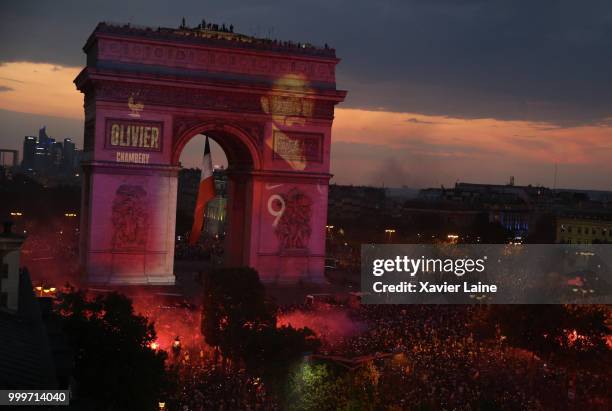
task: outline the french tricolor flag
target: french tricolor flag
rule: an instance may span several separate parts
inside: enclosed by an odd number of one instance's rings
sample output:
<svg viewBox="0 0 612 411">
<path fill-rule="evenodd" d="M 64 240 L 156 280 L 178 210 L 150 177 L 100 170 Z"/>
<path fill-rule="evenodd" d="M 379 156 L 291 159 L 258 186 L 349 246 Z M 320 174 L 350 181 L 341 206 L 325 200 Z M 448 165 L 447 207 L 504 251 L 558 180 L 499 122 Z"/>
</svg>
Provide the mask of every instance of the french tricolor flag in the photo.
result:
<svg viewBox="0 0 612 411">
<path fill-rule="evenodd" d="M 213 169 L 209 143 L 208 137 L 206 137 L 205 144 L 204 155 L 202 161 L 202 169 L 196 205 L 194 213 L 194 218 L 190 236 L 189 237 L 189 244 L 194 245 L 198 242 L 202 229 L 207 203 L 215 197 L 215 192 L 213 174 Z"/>
</svg>

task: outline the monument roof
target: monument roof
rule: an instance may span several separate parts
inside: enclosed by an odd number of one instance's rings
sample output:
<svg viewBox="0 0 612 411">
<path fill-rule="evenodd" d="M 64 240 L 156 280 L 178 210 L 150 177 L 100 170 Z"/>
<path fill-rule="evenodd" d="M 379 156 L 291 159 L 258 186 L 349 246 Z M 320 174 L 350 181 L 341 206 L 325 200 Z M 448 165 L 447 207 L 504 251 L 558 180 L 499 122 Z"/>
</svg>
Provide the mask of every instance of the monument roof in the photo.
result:
<svg viewBox="0 0 612 411">
<path fill-rule="evenodd" d="M 264 50 L 278 53 L 335 59 L 335 49 L 326 46 L 318 47 L 311 44 L 256 37 L 238 33 L 223 27 L 214 24 L 212 28 L 198 26 L 173 28 L 161 27 L 156 28 L 124 23 L 100 22 L 93 33 L 92 37 L 98 33 L 135 36 L 153 40 L 162 40 L 179 41 L 183 43 L 206 45 L 216 47 L 226 47 L 244 49 Z M 91 37 L 84 48 L 87 49 L 92 40 Z"/>
</svg>

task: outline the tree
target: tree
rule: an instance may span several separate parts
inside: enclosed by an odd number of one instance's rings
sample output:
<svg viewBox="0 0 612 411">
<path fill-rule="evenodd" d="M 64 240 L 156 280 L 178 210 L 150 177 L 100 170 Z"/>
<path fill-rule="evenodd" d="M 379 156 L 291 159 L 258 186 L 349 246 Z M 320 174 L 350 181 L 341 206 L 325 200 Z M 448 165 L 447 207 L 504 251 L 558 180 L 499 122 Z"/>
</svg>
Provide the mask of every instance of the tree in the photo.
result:
<svg viewBox="0 0 612 411">
<path fill-rule="evenodd" d="M 304 362 L 295 367 L 288 379 L 287 402 L 289 410 L 325 410 L 338 409 L 344 400 L 338 391 L 336 382 L 337 378 L 327 365 L 308 362 Z"/>
<path fill-rule="evenodd" d="M 59 296 L 54 312 L 75 353 L 76 397 L 87 403 L 88 409 L 99 410 L 155 410 L 166 380 L 164 364 L 166 357 L 166 352 L 151 350 L 150 345 L 156 338 L 154 327 L 146 318 L 134 313 L 131 300 L 124 295 L 113 293 L 91 299 L 87 298 L 84 291 L 72 291 Z"/>
<path fill-rule="evenodd" d="M 313 332 L 306 328 L 297 330 L 291 327 L 276 327 L 276 306 L 266 300 L 264 288 L 256 271 L 247 267 L 221 268 L 213 270 L 204 275 L 204 296 L 202 320 L 202 332 L 208 344 L 219 348 L 223 355 L 246 363 L 254 368 L 261 368 L 267 362 L 274 360 L 288 360 L 300 355 L 306 351 L 312 351 L 318 344 Z"/>
<path fill-rule="evenodd" d="M 564 311 L 562 305 L 495 305 L 490 308 L 491 324 L 498 324 L 500 333 L 506 337 L 507 343 L 511 346 L 522 348 L 531 351 L 540 356 L 547 357 L 558 348 L 555 338 L 563 333 L 563 322 Z"/>
<path fill-rule="evenodd" d="M 202 318 L 202 332 L 208 344 L 218 348 L 224 357 L 232 360 L 234 364 L 244 364 L 251 373 L 261 376 L 269 387 L 280 397 L 290 367 L 302 358 L 306 352 L 313 351 L 321 344 L 309 328 L 296 329 L 290 326 L 277 328 L 276 307 L 266 300 L 264 288 L 256 271 L 246 267 L 217 269 L 203 275 L 204 281 L 204 298 Z"/>
<path fill-rule="evenodd" d="M 608 308 L 604 306 L 592 305 L 498 305 L 490 307 L 490 324 L 497 324 L 502 335 L 506 336 L 509 345 L 529 350 L 548 360 L 553 360 L 565 366 L 574 368 L 581 364 L 585 366 L 609 364 L 610 360 L 610 351 L 606 345 L 606 335 L 609 331 L 606 324 Z"/>
<path fill-rule="evenodd" d="M 309 361 L 303 361 L 296 366 L 289 375 L 287 387 L 287 395 L 284 409 L 299 411 L 316 410 L 371 410 L 383 408 L 379 398 L 379 380 L 381 373 L 372 363 L 366 364 L 352 370 L 340 369 L 331 365 Z"/>
<path fill-rule="evenodd" d="M 202 321 L 201 329 L 207 343 L 212 346 L 218 348 L 225 357 L 236 359 L 244 358 L 248 335 L 251 331 L 276 326 L 276 321 L 273 308 L 265 301 L 265 290 L 259 279 L 258 273 L 251 268 L 245 267 L 238 268 L 222 268 L 214 269 L 202 276 L 204 280 L 204 291 Z"/>
<path fill-rule="evenodd" d="M 562 349 L 557 356 L 557 360 L 572 368 L 577 368 L 581 365 L 600 369 L 608 373 L 612 363 L 612 353 L 607 344 L 607 337 L 611 331 L 606 323 L 608 318 L 609 306 L 599 305 L 564 305 L 566 313 L 566 332 L 563 338 L 559 340 Z"/>
<path fill-rule="evenodd" d="M 243 360 L 247 368 L 253 373 L 261 376 L 276 394 L 282 393 L 286 384 L 286 377 L 293 366 L 303 360 L 306 353 L 315 351 L 319 347 L 320 343 L 311 329 L 305 328 L 297 329 L 290 326 L 277 327 L 266 327 L 250 333 L 246 337 L 245 350 Z"/>
</svg>

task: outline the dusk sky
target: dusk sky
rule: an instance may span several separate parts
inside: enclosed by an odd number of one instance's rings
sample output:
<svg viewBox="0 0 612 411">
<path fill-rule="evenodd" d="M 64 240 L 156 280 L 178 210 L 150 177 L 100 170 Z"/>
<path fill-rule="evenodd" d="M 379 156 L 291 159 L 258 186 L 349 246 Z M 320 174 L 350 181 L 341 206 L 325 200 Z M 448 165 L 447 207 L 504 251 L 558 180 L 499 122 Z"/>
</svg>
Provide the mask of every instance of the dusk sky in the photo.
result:
<svg viewBox="0 0 612 411">
<path fill-rule="evenodd" d="M 419 187 L 451 185 L 457 181 L 504 183 L 513 175 L 517 184 L 553 185 L 555 163 L 558 167 L 557 187 L 612 189 L 612 4 L 605 1 L 574 2 L 556 1 L 356 1 L 256 1 L 150 1 L 58 1 L 13 1 L 0 3 L 0 148 L 21 149 L 24 135 L 34 135 L 43 124 L 53 138 L 71 137 L 82 147 L 83 121 L 82 96 L 71 82 L 86 62 L 82 47 L 98 21 L 129 22 L 139 25 L 177 27 L 184 15 L 189 26 L 205 20 L 234 25 L 236 32 L 318 44 L 330 43 L 342 60 L 337 69 L 338 88 L 350 91 L 347 100 L 337 107 L 332 142 L 332 183 Z M 182 156 L 183 164 L 196 165 L 200 148 Z"/>
</svg>

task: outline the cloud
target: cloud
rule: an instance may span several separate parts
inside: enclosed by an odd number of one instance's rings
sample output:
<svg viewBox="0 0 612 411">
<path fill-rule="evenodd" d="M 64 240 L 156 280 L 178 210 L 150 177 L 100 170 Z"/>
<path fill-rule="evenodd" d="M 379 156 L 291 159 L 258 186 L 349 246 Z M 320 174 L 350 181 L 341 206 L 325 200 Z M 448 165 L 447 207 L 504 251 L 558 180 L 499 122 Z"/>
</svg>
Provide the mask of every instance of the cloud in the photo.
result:
<svg viewBox="0 0 612 411">
<path fill-rule="evenodd" d="M 83 117 L 82 103 L 83 99 L 82 94 L 76 90 L 73 80 L 81 69 L 74 67 L 66 67 L 42 63 L 22 62 L 13 62 L 0 65 L 0 86 L 4 92 L 0 94 L 0 109 L 36 114 L 79 119 Z"/>
<path fill-rule="evenodd" d="M 408 122 L 416 124 L 438 124 L 438 123 L 430 121 L 427 121 L 421 120 L 413 117 L 406 120 Z"/>
<path fill-rule="evenodd" d="M 348 100 L 337 108 L 332 141 L 332 170 L 338 183 L 434 186 L 462 181 L 504 182 L 512 174 L 519 182 L 551 185 L 554 165 L 559 164 L 559 185 L 611 189 L 612 84 L 607 80 L 612 64 L 612 32 L 604 27 L 594 5 L 577 10 L 573 5 L 548 7 L 549 17 L 538 3 L 528 7 L 511 3 L 494 8 L 486 2 L 412 2 L 409 8 L 403 4 L 355 2 L 340 12 L 336 3 L 325 6 L 316 0 L 291 11 L 275 0 L 256 5 L 239 2 L 231 10 L 212 4 L 207 20 L 233 22 L 239 31 L 265 31 L 252 22 L 259 21 L 276 26 L 275 37 L 331 43 L 343 59 L 338 68 L 338 85 L 349 89 Z M 61 7 L 44 4 L 22 10 L 20 4 L 2 3 L 0 12 L 10 17 L 0 29 L 0 53 L 5 59 L 0 70 L 0 110 L 68 118 L 82 130 L 82 96 L 71 83 L 84 63 L 80 47 L 99 19 L 126 20 L 124 15 L 139 15 L 139 24 L 174 26 L 194 6 L 163 12 L 162 3 L 154 3 L 140 14 L 131 3 L 121 7 L 85 10 L 80 4 L 72 8 Z M 30 124 L 24 121 L 14 135 L 19 137 L 36 131 L 42 125 L 38 119 Z M 22 26 L 32 27 L 31 35 L 23 36 Z M 39 21 L 54 21 L 53 30 Z M 75 25 L 60 24 L 74 18 Z M 562 16 L 564 25 L 553 24 Z"/>
<path fill-rule="evenodd" d="M 612 147 L 612 126 L 592 126 L 552 127 L 549 123 L 509 120 L 456 118 L 435 116 L 423 116 L 415 117 L 414 113 L 401 113 L 347 109 L 337 109 L 332 136 L 332 172 L 337 183 L 370 184 L 428 186 L 448 185 L 458 181 L 471 181 L 491 183 L 504 183 L 511 174 L 525 184 L 552 184 L 555 164 L 565 172 L 565 187 L 581 187 L 612 189 L 609 177 L 612 173 L 612 165 L 608 160 Z M 406 121 L 412 118 L 431 123 L 427 125 Z"/>
<path fill-rule="evenodd" d="M 70 66 L 83 66 L 86 60 L 81 48 L 97 23 L 102 20 L 130 22 L 152 26 L 178 26 L 182 16 L 188 16 L 187 24 L 197 24 L 202 17 L 212 21 L 231 23 L 241 32 L 335 46 L 341 60 L 337 77 L 339 86 L 350 91 L 345 107 L 402 112 L 459 118 L 543 121 L 570 127 L 596 122 L 612 114 L 612 83 L 608 80 L 612 67 L 612 31 L 609 26 L 612 4 L 604 1 L 580 2 L 532 1 L 492 2 L 474 0 L 429 2 L 420 0 L 394 1 L 355 0 L 294 2 L 270 0 L 256 3 L 246 0 L 219 0 L 207 2 L 204 15 L 200 0 L 180 1 L 180 8 L 162 0 L 83 2 L 59 0 L 52 2 L 2 2 L 0 12 L 5 17 L 0 28 L 0 55 L 4 61 L 35 61 Z M 23 27 L 28 27 L 28 36 L 23 35 Z"/>
<path fill-rule="evenodd" d="M 23 84 L 25 82 L 23 81 L 12 78 L 4 77 L 0 77 L 0 80 L 19 83 Z M 8 65 L 8 63 L 0 63 L 0 70 Z"/>
<path fill-rule="evenodd" d="M 555 164 L 558 168 L 557 186 L 611 190 L 612 164 L 608 161 L 612 150 L 612 127 L 588 126 L 559 128 L 547 127 L 546 123 L 484 119 L 476 120 L 429 116 L 417 117 L 434 125 L 422 126 L 405 120 L 416 117 L 415 113 L 400 113 L 346 109 L 337 109 L 333 128 L 331 151 L 331 171 L 334 176 L 332 181 L 341 184 L 355 184 L 423 187 L 451 185 L 458 181 L 493 183 L 505 183 L 510 175 L 515 176 L 517 184 L 553 185 Z M 45 124 L 50 135 L 57 138 L 70 137 L 82 148 L 83 120 L 78 118 L 65 118 L 0 110 L 0 119 L 4 132 L 0 137 L 0 147 L 21 150 L 24 135 L 34 134 Z M 188 167 L 198 166 L 203 143 L 202 139 L 194 138 L 183 151 L 181 161 Z M 220 148 L 213 144 L 213 162 L 224 164 L 224 158 Z M 80 108 L 81 102 L 73 103 Z"/>
</svg>

